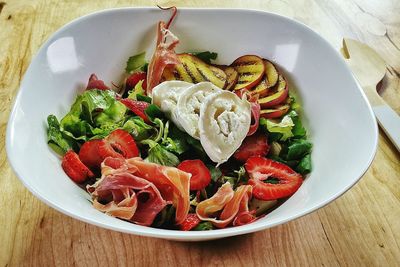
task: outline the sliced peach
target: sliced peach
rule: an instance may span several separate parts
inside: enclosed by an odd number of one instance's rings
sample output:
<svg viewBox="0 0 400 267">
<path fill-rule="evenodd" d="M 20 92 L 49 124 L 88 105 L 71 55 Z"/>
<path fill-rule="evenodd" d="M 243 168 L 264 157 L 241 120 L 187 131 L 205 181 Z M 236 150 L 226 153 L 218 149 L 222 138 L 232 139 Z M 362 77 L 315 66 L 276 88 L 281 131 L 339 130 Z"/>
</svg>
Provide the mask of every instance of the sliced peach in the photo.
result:
<svg viewBox="0 0 400 267">
<path fill-rule="evenodd" d="M 263 108 L 267 108 L 272 107 L 281 103 L 287 98 L 288 94 L 288 85 L 285 79 L 282 75 L 279 75 L 278 83 L 275 86 L 268 94 L 268 95 L 264 97 L 259 99 L 258 101 L 262 109 Z"/>
<path fill-rule="evenodd" d="M 263 61 L 265 65 L 265 75 L 258 85 L 253 88 L 250 92 L 252 94 L 258 94 L 260 98 L 266 96 L 270 92 L 270 88 L 274 86 L 277 83 L 279 74 L 275 66 L 269 61 L 265 59 Z"/>
<path fill-rule="evenodd" d="M 253 96 L 254 95 L 258 94 L 260 96 L 258 97 L 263 97 L 269 94 L 270 88 L 268 86 L 268 80 L 267 82 L 266 78 L 263 78 L 258 85 L 253 88 L 250 92 Z"/>
<path fill-rule="evenodd" d="M 237 82 L 234 88 L 236 90 L 240 90 L 245 88 L 249 90 L 258 84 L 263 77 L 265 73 L 265 65 L 263 61 L 260 57 L 253 55 L 247 55 L 237 58 L 231 65 L 238 73 L 239 77 Z"/>
<path fill-rule="evenodd" d="M 232 67 L 229 66 L 223 69 L 224 71 L 227 76 L 227 82 L 225 86 L 225 89 L 229 90 L 233 90 L 238 80 L 239 76 L 238 72 Z"/>
<path fill-rule="evenodd" d="M 264 109 L 260 111 L 260 117 L 272 119 L 273 118 L 277 118 L 281 117 L 287 113 L 290 107 L 290 105 L 288 104 L 283 104 L 281 105 L 277 105 L 276 107 L 269 109 Z"/>
<path fill-rule="evenodd" d="M 264 58 L 264 63 L 266 67 L 266 71 L 265 71 L 268 88 L 275 86 L 278 81 L 279 74 L 275 66 L 269 61 L 265 59 Z"/>
<path fill-rule="evenodd" d="M 181 63 L 176 65 L 172 68 L 167 68 L 164 70 L 162 78 L 165 80 L 180 80 L 189 82 L 193 83 L 197 83 L 205 81 L 208 81 L 214 84 L 220 88 L 224 88 L 227 80 L 227 76 L 223 70 L 217 67 L 209 65 L 200 59 L 193 55 L 184 53 L 182 54 L 178 54 L 178 57 Z"/>
</svg>

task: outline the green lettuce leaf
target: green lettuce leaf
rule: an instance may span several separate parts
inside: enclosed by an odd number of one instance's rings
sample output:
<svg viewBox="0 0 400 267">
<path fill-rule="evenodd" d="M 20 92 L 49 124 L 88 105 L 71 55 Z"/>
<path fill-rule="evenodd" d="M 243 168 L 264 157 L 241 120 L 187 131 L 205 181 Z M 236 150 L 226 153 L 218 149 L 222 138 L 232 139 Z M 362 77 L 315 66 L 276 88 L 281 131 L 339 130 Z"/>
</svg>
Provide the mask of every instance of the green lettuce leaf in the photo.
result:
<svg viewBox="0 0 400 267">
<path fill-rule="evenodd" d="M 168 150 L 179 155 L 185 152 L 189 149 L 189 146 L 186 141 L 186 133 L 185 133 L 181 131 L 173 124 L 168 121 L 167 121 L 165 125 L 164 130 L 162 141 L 162 145 Z"/>
<path fill-rule="evenodd" d="M 311 172 L 312 168 L 311 154 L 308 154 L 303 157 L 295 168 L 296 171 L 303 175 Z"/>
<path fill-rule="evenodd" d="M 158 106 L 154 104 L 150 104 L 145 110 L 145 113 L 151 122 L 155 122 L 153 121 L 157 118 L 164 118 L 164 114 L 163 113 L 159 108 Z"/>
<path fill-rule="evenodd" d="M 287 148 L 287 153 L 284 157 L 288 160 L 294 160 L 303 158 L 306 154 L 310 153 L 311 149 L 312 149 L 312 145 L 309 141 L 301 139 L 297 140 L 294 140 L 290 142 Z"/>
<path fill-rule="evenodd" d="M 147 63 L 145 59 L 145 52 L 142 52 L 142 53 L 129 57 L 125 70 L 128 73 L 130 73 L 141 70 L 141 71 L 145 71 L 147 68 Z"/>
<path fill-rule="evenodd" d="M 260 126 L 262 126 L 267 132 L 272 133 L 277 133 L 281 134 L 281 136 L 279 140 L 284 141 L 293 136 L 292 129 L 294 126 L 294 124 L 290 116 L 286 115 L 287 116 L 284 116 L 280 123 L 276 122 L 275 122 L 269 119 L 263 118 L 260 119 Z"/>
<path fill-rule="evenodd" d="M 141 141 L 147 139 L 148 139 L 156 132 L 155 128 L 145 123 L 142 118 L 138 117 L 139 116 L 135 116 L 130 118 L 126 121 L 122 127 L 122 129 L 128 132 L 133 136 L 136 141 Z"/>
<path fill-rule="evenodd" d="M 138 100 L 137 97 L 137 95 L 144 95 L 145 93 L 145 89 L 144 91 L 142 84 L 143 86 L 143 80 L 140 80 L 135 86 L 133 89 L 128 92 L 128 94 L 127 98 L 130 99 Z"/>
<path fill-rule="evenodd" d="M 72 149 L 74 145 L 72 141 L 63 136 L 63 135 L 60 129 L 60 125 L 55 115 L 49 115 L 47 119 L 48 127 L 47 133 L 48 141 L 49 146 L 58 154 L 60 155 L 64 155 L 68 150 Z"/>
<path fill-rule="evenodd" d="M 298 114 L 295 110 L 293 110 L 288 113 L 288 115 L 292 120 L 294 125 L 292 129 L 292 133 L 294 137 L 299 138 L 305 138 L 307 133 L 306 130 L 303 126 L 300 118 Z"/>
<path fill-rule="evenodd" d="M 110 124 L 117 124 L 123 121 L 126 110 L 124 105 L 118 102 L 115 98 L 115 92 L 108 90 L 100 90 L 94 89 L 92 90 L 88 90 L 77 97 L 68 114 L 66 114 L 60 123 L 60 130 L 66 135 L 76 140 L 83 141 L 87 141 L 92 137 L 97 135 L 101 136 L 105 134 L 105 129 L 116 128 L 114 127 L 110 127 Z M 96 130 L 95 128 L 101 128 Z"/>
<path fill-rule="evenodd" d="M 119 101 L 115 101 L 111 103 L 109 107 L 105 109 L 96 116 L 95 121 L 95 125 L 101 127 L 101 126 L 113 124 L 114 125 L 116 124 L 120 124 L 125 118 L 125 114 L 127 110 L 126 106 L 120 102 Z"/>
<path fill-rule="evenodd" d="M 140 143 L 149 145 L 148 155 L 145 161 L 156 163 L 165 166 L 169 166 L 176 167 L 180 162 L 177 156 L 174 154 L 170 152 L 161 145 L 154 141 L 149 139 L 145 139 Z"/>
</svg>

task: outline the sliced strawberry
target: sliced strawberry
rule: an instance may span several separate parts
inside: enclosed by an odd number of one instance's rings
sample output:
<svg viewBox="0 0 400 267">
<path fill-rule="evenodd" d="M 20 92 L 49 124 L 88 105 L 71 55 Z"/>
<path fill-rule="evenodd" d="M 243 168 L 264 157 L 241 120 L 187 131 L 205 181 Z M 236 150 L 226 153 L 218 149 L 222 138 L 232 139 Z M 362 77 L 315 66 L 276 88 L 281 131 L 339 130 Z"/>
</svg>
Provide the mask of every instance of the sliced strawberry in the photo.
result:
<svg viewBox="0 0 400 267">
<path fill-rule="evenodd" d="M 104 140 L 97 139 L 99 140 L 91 140 L 84 143 L 81 147 L 79 153 L 79 157 L 82 162 L 87 166 L 92 169 L 94 169 L 99 168 L 101 163 L 103 160 L 99 153 L 99 147 L 103 142 L 104 144 Z"/>
<path fill-rule="evenodd" d="M 180 230 L 184 231 L 188 231 L 192 229 L 197 226 L 200 222 L 201 221 L 195 213 L 189 213 L 186 218 L 179 226 Z"/>
<path fill-rule="evenodd" d="M 94 177 L 94 175 L 80 160 L 78 156 L 73 150 L 69 150 L 64 156 L 62 162 L 62 167 L 65 172 L 74 182 L 78 183 L 82 183 L 87 179 L 93 177 Z"/>
<path fill-rule="evenodd" d="M 121 129 L 115 130 L 106 137 L 103 142 L 99 143 L 98 150 L 100 156 L 103 161 L 106 157 L 123 158 L 130 158 L 139 156 L 139 151 L 133 138 L 129 133 Z"/>
<path fill-rule="evenodd" d="M 87 90 L 94 89 L 104 90 L 108 90 L 111 89 L 107 86 L 105 84 L 103 80 L 99 80 L 96 74 L 91 74 L 90 78 L 89 79 L 88 84 L 86 88 Z"/>
<path fill-rule="evenodd" d="M 234 154 L 234 158 L 238 160 L 238 161 L 245 162 L 248 158 L 257 156 L 261 157 L 266 156 L 269 150 L 269 146 L 267 142 L 267 136 L 264 134 L 260 133 L 256 133 L 255 135 L 249 136 L 245 138 L 242 144 L 239 148 Z"/>
<path fill-rule="evenodd" d="M 146 90 L 147 86 L 146 72 L 136 72 L 132 74 L 126 79 L 126 89 L 129 90 L 133 89 L 139 81 L 143 80 L 142 88 L 145 90 Z"/>
<path fill-rule="evenodd" d="M 211 181 L 211 174 L 209 170 L 201 160 L 197 159 L 195 160 L 186 160 L 180 163 L 177 167 L 177 168 L 181 170 L 192 174 L 191 178 L 190 179 L 190 190 L 200 190 L 206 187 Z"/>
<path fill-rule="evenodd" d="M 142 118 L 145 122 L 149 123 L 150 122 L 146 114 L 145 113 L 146 108 L 150 105 L 149 103 L 142 101 L 138 101 L 131 99 L 126 98 L 124 99 L 123 99 L 118 100 L 122 103 L 129 109 L 138 116 Z"/>
<path fill-rule="evenodd" d="M 273 200 L 290 196 L 296 192 L 301 185 L 303 180 L 301 175 L 296 172 L 286 165 L 266 158 L 258 157 L 251 157 L 245 162 L 245 167 L 250 177 L 249 184 L 253 186 L 253 196 L 258 199 L 265 200 Z M 269 178 L 275 178 L 272 180 Z"/>
</svg>

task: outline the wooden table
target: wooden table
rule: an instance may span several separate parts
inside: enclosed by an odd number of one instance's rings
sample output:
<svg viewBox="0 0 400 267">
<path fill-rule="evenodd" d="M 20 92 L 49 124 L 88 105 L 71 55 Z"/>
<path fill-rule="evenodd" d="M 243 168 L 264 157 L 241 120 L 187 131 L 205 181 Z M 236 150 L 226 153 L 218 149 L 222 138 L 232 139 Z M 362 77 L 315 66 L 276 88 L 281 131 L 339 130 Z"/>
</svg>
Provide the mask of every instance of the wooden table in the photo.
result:
<svg viewBox="0 0 400 267">
<path fill-rule="evenodd" d="M 389 142 L 386 136 L 380 131 L 378 152 L 370 168 L 359 183 L 339 199 L 316 212 L 286 224 L 257 233 L 215 241 L 199 243 L 173 242 L 118 233 L 96 227 L 68 217 L 48 207 L 33 196 L 16 177 L 7 162 L 4 138 L 9 112 L 23 75 L 33 56 L 44 41 L 56 30 L 71 20 L 94 11 L 113 7 L 153 5 L 157 2 L 115 0 L 107 1 L 60 1 L 38 0 L 29 1 L 17 0 L 0 0 L 0 127 L 0 266 L 12 266 L 31 265 L 38 266 L 67 265 L 90 266 L 94 265 L 109 266 L 117 265 L 160 266 L 174 265 L 197 266 L 201 265 L 314 266 L 400 266 L 400 155 Z M 390 105 L 400 113 L 400 1 L 376 0 L 366 1 L 358 0 L 342 1 L 318 0 L 288 1 L 273 0 L 269 1 L 193 0 L 189 1 L 158 1 L 162 6 L 227 7 L 240 7 L 272 11 L 298 20 L 308 25 L 323 36 L 338 50 L 343 36 L 363 41 L 378 51 L 388 63 L 387 74 L 382 84 L 381 93 Z"/>
</svg>

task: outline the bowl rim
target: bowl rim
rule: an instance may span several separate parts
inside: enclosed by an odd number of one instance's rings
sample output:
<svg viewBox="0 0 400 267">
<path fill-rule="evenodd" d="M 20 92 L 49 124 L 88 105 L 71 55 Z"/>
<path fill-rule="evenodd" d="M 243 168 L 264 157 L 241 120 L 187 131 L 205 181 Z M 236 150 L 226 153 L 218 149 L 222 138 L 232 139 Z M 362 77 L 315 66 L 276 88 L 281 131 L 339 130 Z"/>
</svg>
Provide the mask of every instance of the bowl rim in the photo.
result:
<svg viewBox="0 0 400 267">
<path fill-rule="evenodd" d="M 29 183 L 29 179 L 25 179 L 16 167 L 16 164 L 11 146 L 12 131 L 16 114 L 16 110 L 21 96 L 25 87 L 25 74 L 29 72 L 32 67 L 31 63 L 36 60 L 38 54 L 54 40 L 60 33 L 77 24 L 96 16 L 111 13 L 117 13 L 123 11 L 139 10 L 146 11 L 153 11 L 160 10 L 156 7 L 122 7 L 99 10 L 76 18 L 62 26 L 54 32 L 49 37 L 40 47 L 32 57 L 30 64 L 23 76 L 10 113 L 6 130 L 6 154 L 13 171 L 22 183 L 33 195 L 52 208 L 73 218 L 90 224 L 114 231 L 142 236 L 170 239 L 184 241 L 197 241 L 214 239 L 245 234 L 267 229 L 307 215 L 312 212 L 327 205 L 342 195 L 357 183 L 366 172 L 372 163 L 377 151 L 378 139 L 378 128 L 375 116 L 368 100 L 360 85 L 354 76 L 352 76 L 362 97 L 366 103 L 369 114 L 373 122 L 373 145 L 368 160 L 364 165 L 360 174 L 354 181 L 334 194 L 330 197 L 306 209 L 294 213 L 288 217 L 269 224 L 252 224 L 209 231 L 187 231 L 171 230 L 142 226 L 127 222 L 128 225 L 134 225 L 136 229 L 132 229 L 129 227 L 115 226 L 84 216 L 77 215 L 71 212 L 42 195 Z M 241 12 L 254 13 L 271 16 L 288 22 L 296 24 L 304 30 L 309 31 L 327 45 L 340 58 L 344 61 L 340 54 L 328 41 L 315 31 L 303 23 L 294 19 L 275 13 L 263 10 L 236 8 L 204 8 L 182 7 L 177 10 L 189 11 L 206 12 L 211 11 L 234 12 Z M 344 64 L 348 72 L 352 74 L 350 68 Z"/>
</svg>

